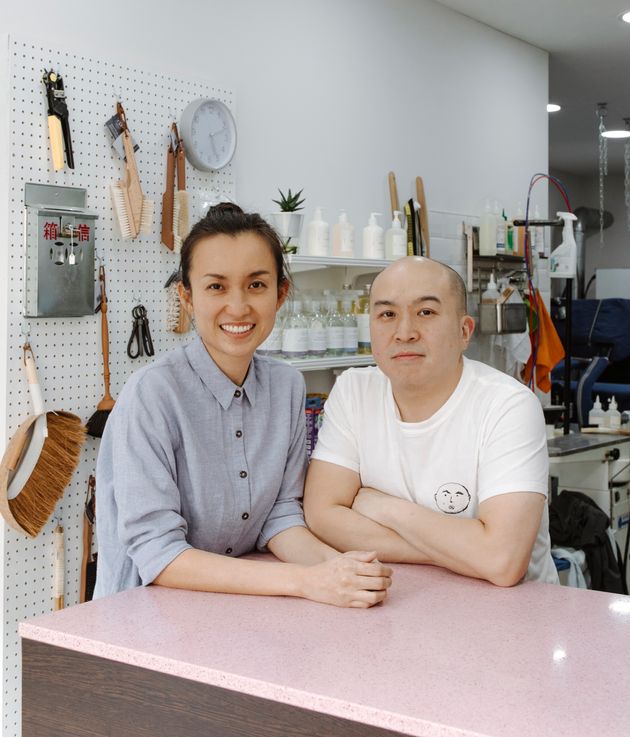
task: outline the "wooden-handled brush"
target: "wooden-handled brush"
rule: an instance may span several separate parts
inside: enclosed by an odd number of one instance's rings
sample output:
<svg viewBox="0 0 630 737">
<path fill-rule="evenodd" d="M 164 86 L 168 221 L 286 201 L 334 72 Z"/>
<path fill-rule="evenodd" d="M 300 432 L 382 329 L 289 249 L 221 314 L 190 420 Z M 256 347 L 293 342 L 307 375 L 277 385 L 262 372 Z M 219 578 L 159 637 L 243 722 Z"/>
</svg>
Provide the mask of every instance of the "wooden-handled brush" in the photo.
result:
<svg viewBox="0 0 630 737">
<path fill-rule="evenodd" d="M 11 527 L 32 537 L 36 536 L 47 522 L 72 477 L 80 459 L 80 450 L 85 438 L 85 429 L 79 417 L 69 413 L 60 411 L 45 412 L 32 349 L 28 343 L 24 347 L 24 364 L 30 390 L 33 414 L 21 424 L 11 441 L 0 464 L 0 512 Z"/>
<path fill-rule="evenodd" d="M 101 296 L 100 310 L 101 312 L 101 327 L 102 349 L 104 376 L 104 396 L 98 404 L 96 410 L 87 423 L 87 433 L 94 437 L 102 437 L 105 426 L 110 413 L 116 403 L 110 393 L 109 345 L 107 310 L 106 282 L 104 265 L 99 267 L 99 277 Z"/>
<path fill-rule="evenodd" d="M 416 198 L 420 206 L 419 215 L 419 226 L 423 247 L 423 255 L 430 259 L 430 241 L 428 215 L 424 187 L 422 178 L 418 176 L 416 179 Z"/>
<path fill-rule="evenodd" d="M 175 164 L 175 155 L 171 144 L 169 144 L 167 155 L 166 180 L 166 187 L 162 199 L 162 215 L 161 242 L 172 251 L 174 247 L 174 199 L 175 195 L 174 188 Z"/>
</svg>

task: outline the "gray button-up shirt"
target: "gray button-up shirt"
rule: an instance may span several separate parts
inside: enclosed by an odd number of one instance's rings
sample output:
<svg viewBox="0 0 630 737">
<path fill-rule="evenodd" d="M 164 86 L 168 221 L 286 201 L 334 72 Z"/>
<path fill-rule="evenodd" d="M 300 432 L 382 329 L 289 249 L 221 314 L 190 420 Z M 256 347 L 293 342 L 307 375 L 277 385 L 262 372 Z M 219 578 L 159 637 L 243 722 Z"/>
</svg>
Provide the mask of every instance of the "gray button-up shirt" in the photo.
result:
<svg viewBox="0 0 630 737">
<path fill-rule="evenodd" d="M 290 527 L 304 525 L 301 503 L 306 465 L 304 402 L 305 393 L 303 377 L 296 370 L 270 358 L 255 355 L 243 385 L 239 388 L 218 369 L 199 338 L 134 373 L 125 385 L 108 420 L 101 443 L 97 466 L 97 509 L 98 571 L 94 597 L 98 597 L 150 582 L 182 551 L 190 547 L 236 556 L 264 546 L 274 536 Z"/>
</svg>

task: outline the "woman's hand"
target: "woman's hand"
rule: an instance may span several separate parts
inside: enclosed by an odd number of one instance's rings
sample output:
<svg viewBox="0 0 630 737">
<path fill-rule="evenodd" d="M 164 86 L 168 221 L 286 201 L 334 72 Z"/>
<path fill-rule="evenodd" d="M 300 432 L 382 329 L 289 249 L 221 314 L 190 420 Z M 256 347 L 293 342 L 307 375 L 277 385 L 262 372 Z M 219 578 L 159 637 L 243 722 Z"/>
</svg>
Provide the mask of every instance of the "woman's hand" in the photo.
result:
<svg viewBox="0 0 630 737">
<path fill-rule="evenodd" d="M 391 584 L 392 569 L 378 561 L 375 552 L 365 552 L 351 551 L 315 565 L 309 566 L 304 569 L 302 583 L 302 596 L 311 600 L 343 607 L 368 608 L 383 601 Z"/>
</svg>

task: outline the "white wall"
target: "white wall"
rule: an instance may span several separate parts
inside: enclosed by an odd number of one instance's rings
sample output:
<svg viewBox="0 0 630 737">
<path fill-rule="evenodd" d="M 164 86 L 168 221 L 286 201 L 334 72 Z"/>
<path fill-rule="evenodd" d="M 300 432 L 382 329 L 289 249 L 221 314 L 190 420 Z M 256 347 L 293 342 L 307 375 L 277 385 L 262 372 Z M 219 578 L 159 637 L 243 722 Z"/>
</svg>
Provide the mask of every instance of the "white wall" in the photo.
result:
<svg viewBox="0 0 630 737">
<path fill-rule="evenodd" d="M 341 206 L 360 227 L 371 210 L 388 212 L 387 171 L 396 171 L 401 199 L 411 196 L 414 176 L 423 176 L 430 210 L 477 215 L 487 197 L 500 198 L 509 211 L 525 199 L 531 174 L 547 170 L 547 54 L 426 0 L 230 0 L 132 2 L 116 0 L 98 4 L 77 0 L 60 0 L 53 6 L 43 0 L 4 4 L 2 31 L 20 39 L 60 47 L 66 38 L 78 54 L 226 86 L 235 91 L 239 138 L 235 166 L 238 199 L 243 206 L 267 212 L 278 187 L 305 188 L 307 219 L 315 205 L 323 205 L 331 222 Z M 0 408 L 4 407 L 7 377 L 7 349 L 5 333 L 7 307 L 0 296 Z M 9 153 L 0 147 L 0 201 L 5 202 Z M 102 85 L 93 95 L 115 97 L 104 64 Z M 9 107 L 0 105 L 0 140 L 5 141 Z M 539 184 L 533 198 L 546 213 L 547 187 Z M 6 259 L 0 256 L 0 295 L 6 295 Z M 65 78 L 70 108 L 75 116 L 81 115 L 72 96 L 72 79 Z M 3 56 L 0 65 L 0 91 L 4 99 L 8 88 Z M 7 234 L 6 209 L 0 215 L 0 229 Z M 0 442 L 7 429 L 5 420 L 0 423 Z M 9 735 L 10 725 L 5 724 L 1 734 Z M 116 90 L 125 100 L 125 89 Z"/>
</svg>

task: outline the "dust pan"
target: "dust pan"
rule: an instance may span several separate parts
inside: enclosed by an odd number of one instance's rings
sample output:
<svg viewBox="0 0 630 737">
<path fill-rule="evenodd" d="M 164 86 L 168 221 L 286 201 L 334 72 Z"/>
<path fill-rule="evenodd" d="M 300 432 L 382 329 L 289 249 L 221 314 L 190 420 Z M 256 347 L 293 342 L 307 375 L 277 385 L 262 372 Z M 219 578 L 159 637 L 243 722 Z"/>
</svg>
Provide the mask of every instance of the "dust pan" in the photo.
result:
<svg viewBox="0 0 630 737">
<path fill-rule="evenodd" d="M 32 537 L 38 534 L 49 519 L 78 465 L 81 446 L 85 439 L 85 429 L 79 417 L 67 412 L 45 412 L 32 349 L 28 343 L 24 347 L 24 363 L 30 390 L 33 412 L 19 427 L 9 444 L 0 464 L 0 513 L 11 527 Z"/>
</svg>

